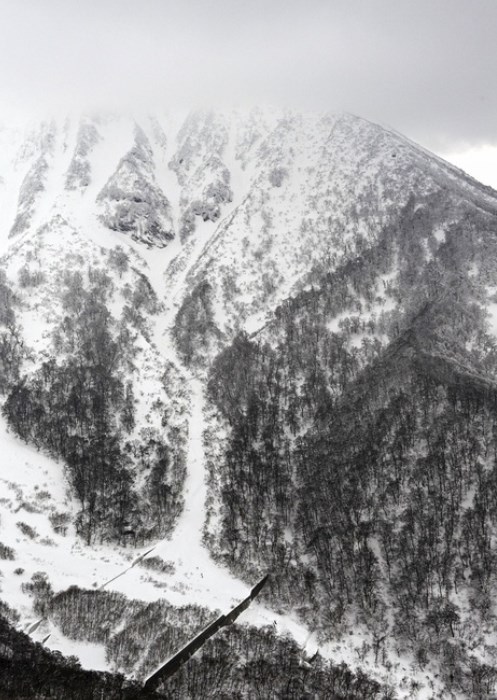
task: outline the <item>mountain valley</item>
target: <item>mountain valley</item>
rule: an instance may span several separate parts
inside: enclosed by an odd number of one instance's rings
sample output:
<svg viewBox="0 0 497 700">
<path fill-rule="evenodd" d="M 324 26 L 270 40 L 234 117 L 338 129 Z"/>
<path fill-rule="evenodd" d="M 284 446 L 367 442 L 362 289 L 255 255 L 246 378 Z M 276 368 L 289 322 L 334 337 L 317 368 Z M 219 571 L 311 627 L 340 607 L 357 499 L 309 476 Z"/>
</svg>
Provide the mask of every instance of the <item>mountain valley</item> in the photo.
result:
<svg viewBox="0 0 497 700">
<path fill-rule="evenodd" d="M 492 698 L 497 687 L 497 193 L 393 131 L 348 114 L 304 114 L 257 109 L 247 112 L 198 112 L 157 116 L 86 115 L 0 129 L 0 451 L 0 666 L 10 697 L 139 697 L 146 677 L 214 617 L 240 602 L 260 578 L 269 573 L 268 585 L 235 625 L 217 635 L 154 696 L 188 698 Z M 33 667 L 53 664 L 53 687 L 15 675 L 28 656 Z"/>
</svg>

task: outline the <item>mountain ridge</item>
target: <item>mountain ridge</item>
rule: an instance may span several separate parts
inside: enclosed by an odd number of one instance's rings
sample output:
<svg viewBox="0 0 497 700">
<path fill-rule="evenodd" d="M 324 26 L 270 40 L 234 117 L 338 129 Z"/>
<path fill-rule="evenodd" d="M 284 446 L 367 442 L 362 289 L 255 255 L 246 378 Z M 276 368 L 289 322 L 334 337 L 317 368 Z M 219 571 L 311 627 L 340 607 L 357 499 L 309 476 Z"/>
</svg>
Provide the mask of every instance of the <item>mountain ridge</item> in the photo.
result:
<svg viewBox="0 0 497 700">
<path fill-rule="evenodd" d="M 3 545 L 22 552 L 24 572 L 16 576 L 14 559 L 1 563 L 11 578 L 0 595 L 29 618 L 31 598 L 50 613 L 34 636 L 50 634 L 63 647 L 61 628 L 75 635 L 75 611 L 101 574 L 105 591 L 95 599 L 104 620 L 122 608 L 117 593 L 151 603 L 165 597 L 173 606 L 200 604 L 204 615 L 244 596 L 251 581 L 270 570 L 268 591 L 246 618 L 261 634 L 268 623 L 294 638 L 307 655 L 319 651 L 330 663 L 344 662 L 402 698 L 425 692 L 465 697 L 495 683 L 497 663 L 491 650 L 493 558 L 491 538 L 479 536 L 478 517 L 491 532 L 497 520 L 485 490 L 493 494 L 491 450 L 495 440 L 491 418 L 496 371 L 497 194 L 394 133 L 350 115 L 275 114 L 257 110 L 247 114 L 196 113 L 182 120 L 99 117 L 50 124 L 17 145 L 2 133 L 11 155 L 1 162 L 0 208 L 3 278 L 3 413 L 11 432 L 59 461 L 50 483 L 65 479 L 69 494 L 51 488 L 40 500 L 29 470 L 42 479 L 33 453 L 17 482 L 13 465 L 0 516 L 7 525 Z M 141 657 L 140 675 L 161 661 L 159 645 L 146 638 L 140 620 L 148 614 L 137 601 L 120 625 L 110 624 L 105 638 L 89 628 L 86 639 L 112 650 L 113 670 L 136 671 L 130 648 Z M 75 563 L 54 574 L 59 555 L 74 551 Z M 134 548 L 150 564 L 150 568 L 130 565 Z M 32 578 L 45 560 L 45 578 Z M 64 593 L 76 584 L 82 588 L 67 599 Z M 11 460 L 24 453 L 17 442 Z M 85 557 L 95 569 L 85 572 Z"/>
</svg>

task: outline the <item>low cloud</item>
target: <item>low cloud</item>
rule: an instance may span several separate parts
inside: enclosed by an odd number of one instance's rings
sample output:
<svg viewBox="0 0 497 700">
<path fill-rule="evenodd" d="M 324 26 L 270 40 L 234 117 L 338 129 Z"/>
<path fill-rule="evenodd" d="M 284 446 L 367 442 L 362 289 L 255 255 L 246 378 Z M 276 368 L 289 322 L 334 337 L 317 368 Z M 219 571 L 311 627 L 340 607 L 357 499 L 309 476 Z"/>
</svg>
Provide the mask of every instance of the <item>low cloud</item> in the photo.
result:
<svg viewBox="0 0 497 700">
<path fill-rule="evenodd" d="M 391 126 L 436 150 L 497 143 L 497 54 L 495 38 L 497 3 L 493 0 L 353 0 L 189 0 L 170 2 L 166 0 L 87 0 L 81 3 L 70 0 L 0 0 L 0 108 L 5 114 L 101 107 L 155 110 L 196 105 L 225 106 L 260 103 L 282 105 L 305 110 L 350 111 Z"/>
</svg>

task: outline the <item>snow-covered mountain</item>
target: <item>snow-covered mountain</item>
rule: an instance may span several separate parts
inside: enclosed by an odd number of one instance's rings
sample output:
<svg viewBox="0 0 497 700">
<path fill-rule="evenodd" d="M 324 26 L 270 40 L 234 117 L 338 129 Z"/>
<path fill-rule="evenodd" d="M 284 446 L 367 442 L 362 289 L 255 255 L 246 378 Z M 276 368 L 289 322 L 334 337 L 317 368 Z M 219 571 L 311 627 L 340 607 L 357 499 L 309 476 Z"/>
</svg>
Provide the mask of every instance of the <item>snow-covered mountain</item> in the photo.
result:
<svg viewBox="0 0 497 700">
<path fill-rule="evenodd" d="M 261 573 L 271 572 L 270 592 L 241 618 L 277 643 L 289 635 L 302 658 L 317 651 L 329 662 L 327 684 L 341 661 L 399 697 L 465 697 L 493 688 L 497 677 L 494 602 L 497 513 L 494 508 L 494 397 L 496 384 L 497 194 L 394 132 L 349 115 L 308 115 L 254 110 L 247 113 L 199 113 L 135 118 L 111 115 L 58 118 L 23 128 L 0 129 L 0 245 L 2 250 L 0 375 L 3 409 L 0 521 L 0 597 L 34 638 L 79 658 L 87 668 L 117 670 L 141 679 L 183 639 L 174 632 L 241 600 Z M 313 667 L 303 684 L 327 697 Z M 371 686 L 338 693 L 332 697 L 371 697 Z M 165 640 L 147 616 L 172 627 Z M 250 644 L 237 663 L 253 660 Z"/>
</svg>

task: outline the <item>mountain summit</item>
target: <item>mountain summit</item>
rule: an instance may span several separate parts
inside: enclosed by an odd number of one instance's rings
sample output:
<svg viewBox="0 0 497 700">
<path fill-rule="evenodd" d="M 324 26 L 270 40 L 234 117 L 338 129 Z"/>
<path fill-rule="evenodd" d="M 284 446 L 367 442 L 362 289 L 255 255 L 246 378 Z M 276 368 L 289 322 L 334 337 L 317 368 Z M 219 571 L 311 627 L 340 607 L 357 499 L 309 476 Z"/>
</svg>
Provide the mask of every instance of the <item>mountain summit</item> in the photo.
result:
<svg viewBox="0 0 497 700">
<path fill-rule="evenodd" d="M 0 191 L 0 388 L 2 395 L 2 497 L 0 501 L 0 612 L 49 648 L 76 655 L 86 668 L 118 672 L 142 680 L 216 616 L 246 598 L 253 582 L 270 572 L 265 592 L 236 625 L 216 637 L 161 689 L 175 697 L 428 697 L 492 697 L 497 680 L 496 622 L 497 500 L 497 194 L 398 134 L 351 115 L 312 115 L 254 110 L 245 114 L 208 112 L 135 118 L 105 115 L 47 121 L 24 130 L 1 128 Z"/>
</svg>

